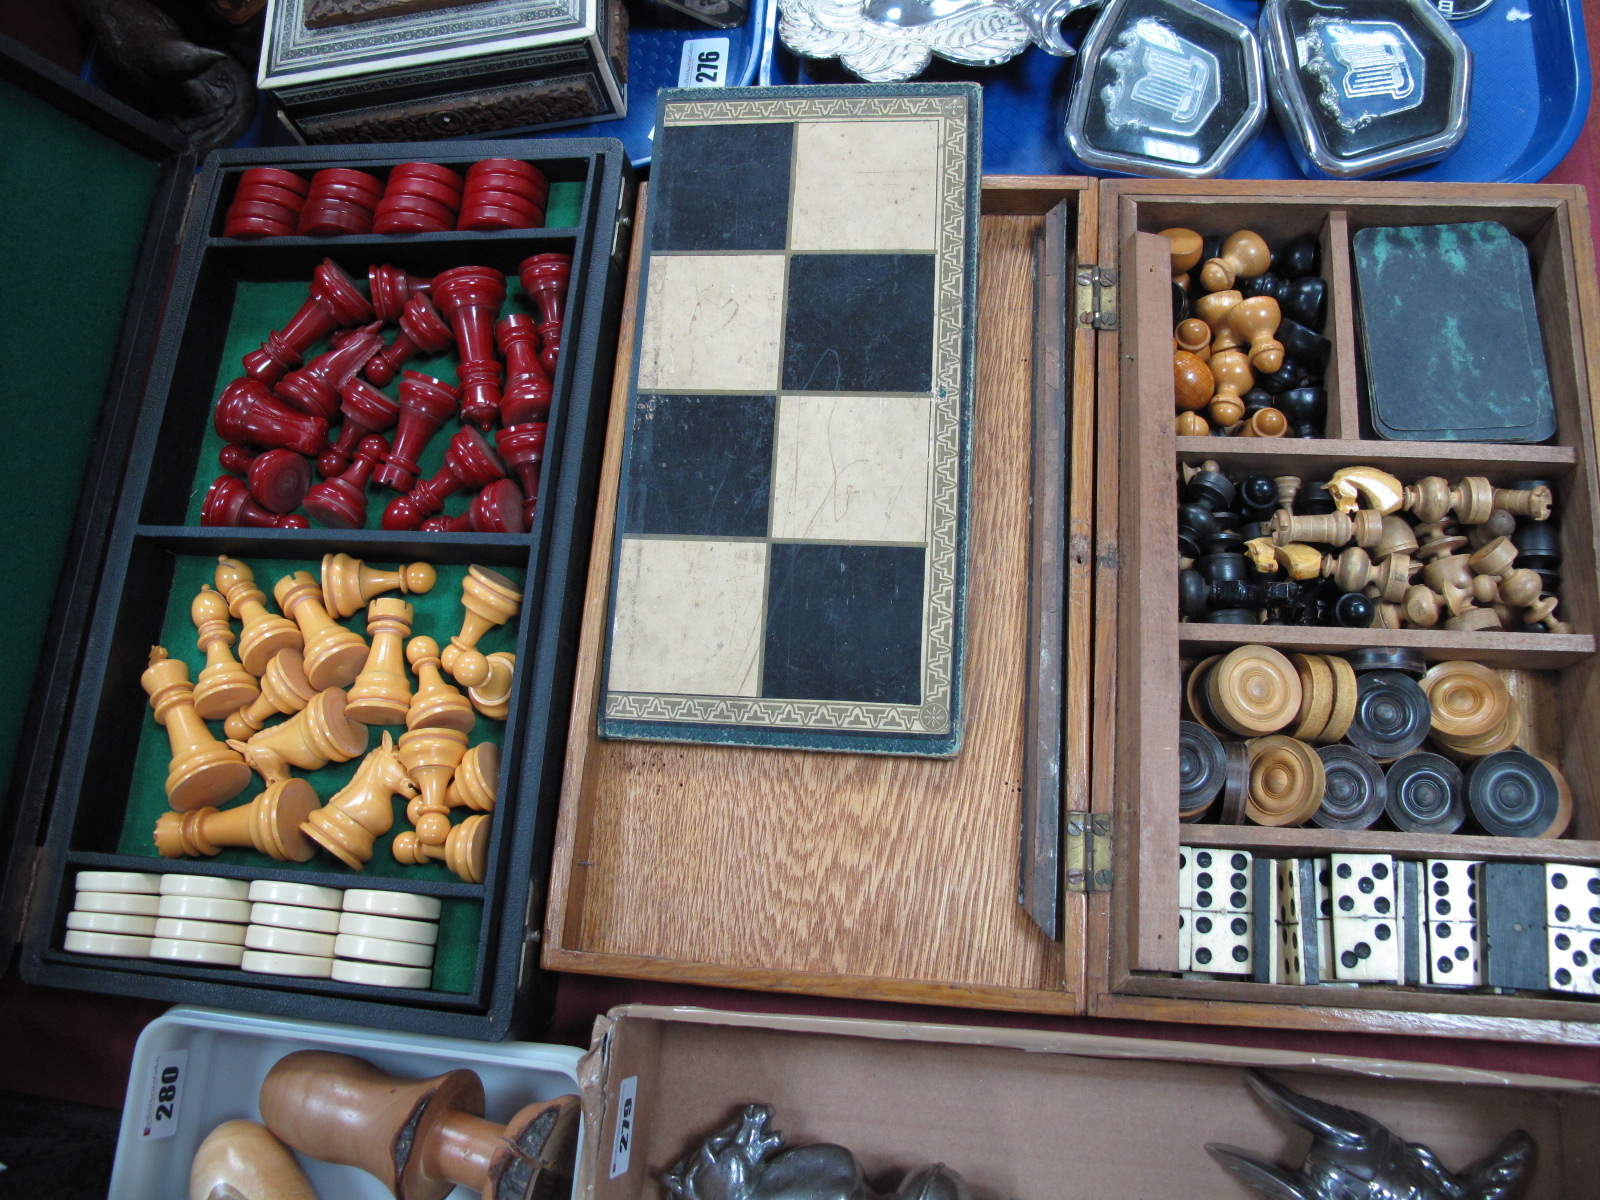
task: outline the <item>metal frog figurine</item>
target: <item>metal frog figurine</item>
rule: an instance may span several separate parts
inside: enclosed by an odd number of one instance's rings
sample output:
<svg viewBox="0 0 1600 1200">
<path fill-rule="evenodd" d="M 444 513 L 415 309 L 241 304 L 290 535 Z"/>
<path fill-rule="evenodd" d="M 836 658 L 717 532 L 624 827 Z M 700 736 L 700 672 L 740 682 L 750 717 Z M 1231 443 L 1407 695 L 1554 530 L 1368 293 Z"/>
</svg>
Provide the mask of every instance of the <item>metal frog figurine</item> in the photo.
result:
<svg viewBox="0 0 1600 1200">
<path fill-rule="evenodd" d="M 1523 1194 L 1535 1164 L 1535 1143 L 1521 1130 L 1509 1134 L 1492 1155 L 1477 1162 L 1458 1175 L 1446 1170 L 1428 1147 L 1407 1142 L 1368 1116 L 1333 1104 L 1302 1095 L 1252 1070 L 1246 1074 L 1250 1087 L 1268 1106 L 1314 1134 L 1312 1143 L 1299 1169 L 1291 1171 L 1233 1147 L 1210 1144 L 1205 1148 L 1233 1174 L 1266 1200 L 1515 1200 Z"/>
<path fill-rule="evenodd" d="M 818 1143 L 782 1150 L 783 1136 L 770 1128 L 774 1110 L 766 1104 L 750 1104 L 732 1121 L 706 1137 L 696 1149 L 663 1174 L 662 1181 L 668 1193 L 683 1200 L 879 1200 L 865 1181 L 862 1166 L 851 1151 L 835 1144 Z M 897 1190 L 883 1200 L 973 1200 L 965 1180 L 939 1163 L 921 1168 L 905 1177 Z"/>
</svg>

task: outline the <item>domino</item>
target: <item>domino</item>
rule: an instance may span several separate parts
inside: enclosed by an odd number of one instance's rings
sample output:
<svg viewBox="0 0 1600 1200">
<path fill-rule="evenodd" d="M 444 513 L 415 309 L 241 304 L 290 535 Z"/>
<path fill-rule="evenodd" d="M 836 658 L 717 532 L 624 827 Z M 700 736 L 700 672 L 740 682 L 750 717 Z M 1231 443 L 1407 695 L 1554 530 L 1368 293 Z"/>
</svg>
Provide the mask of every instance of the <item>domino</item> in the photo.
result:
<svg viewBox="0 0 1600 1200">
<path fill-rule="evenodd" d="M 1546 931 L 1546 865 L 1541 863 L 1486 862 L 1480 874 L 1481 945 L 1484 982 L 1494 988 L 1546 990 L 1550 983 L 1549 946 Z"/>
<path fill-rule="evenodd" d="M 1253 919 L 1249 913 L 1217 913 L 1195 912 L 1193 916 L 1193 970 L 1215 974 L 1252 975 L 1251 949 L 1253 941 L 1251 930 Z"/>
<path fill-rule="evenodd" d="M 1435 921 L 1427 925 L 1428 947 L 1428 985 L 1442 987 L 1475 987 L 1481 984 L 1480 956 L 1477 924 L 1465 921 L 1457 922 Z"/>
<path fill-rule="evenodd" d="M 1550 927 L 1548 933 L 1549 990 L 1577 995 L 1600 996 L 1600 930 L 1583 930 L 1565 927 Z"/>
<path fill-rule="evenodd" d="M 1253 913 L 1252 950 L 1255 981 L 1266 983 L 1277 983 L 1282 981 L 1284 963 L 1278 947 L 1281 925 L 1278 863 L 1269 859 L 1255 858 L 1252 864 Z"/>
<path fill-rule="evenodd" d="M 1178 971 L 1183 972 L 1193 971 L 1192 913 L 1188 908 L 1182 908 L 1178 915 L 1178 954 L 1179 962 Z M 357 935 L 340 934 L 341 937 L 352 937 Z"/>
<path fill-rule="evenodd" d="M 1331 885 L 1333 917 L 1336 921 L 1349 918 L 1379 918 L 1394 921 L 1397 911 L 1395 863 L 1391 857 L 1380 855 L 1348 855 L 1336 854 L 1331 857 L 1332 878 Z"/>
<path fill-rule="evenodd" d="M 1600 867 L 1571 866 L 1566 864 L 1546 864 L 1546 924 L 1553 927 L 1600 929 Z"/>
<path fill-rule="evenodd" d="M 1194 912 L 1247 913 L 1252 912 L 1252 855 L 1244 851 L 1224 851 L 1200 849 L 1193 854 L 1192 901 L 1189 906 Z"/>
<path fill-rule="evenodd" d="M 1333 922 L 1333 947 L 1337 980 L 1366 983 L 1399 983 L 1399 950 L 1397 925 L 1391 917 L 1362 918 L 1352 917 L 1338 917 Z"/>
<path fill-rule="evenodd" d="M 1479 920 L 1477 900 L 1479 892 L 1478 875 L 1481 863 L 1462 860 L 1434 859 L 1425 864 L 1428 881 L 1428 920 L 1433 921 L 1456 922 Z"/>
<path fill-rule="evenodd" d="M 1428 919 L 1428 899 L 1426 889 L 1426 873 L 1423 864 L 1413 861 L 1400 861 L 1396 864 L 1397 876 L 1398 920 L 1400 928 L 1400 982 L 1410 986 L 1420 985 L 1427 981 L 1428 957 L 1427 929 Z"/>
</svg>

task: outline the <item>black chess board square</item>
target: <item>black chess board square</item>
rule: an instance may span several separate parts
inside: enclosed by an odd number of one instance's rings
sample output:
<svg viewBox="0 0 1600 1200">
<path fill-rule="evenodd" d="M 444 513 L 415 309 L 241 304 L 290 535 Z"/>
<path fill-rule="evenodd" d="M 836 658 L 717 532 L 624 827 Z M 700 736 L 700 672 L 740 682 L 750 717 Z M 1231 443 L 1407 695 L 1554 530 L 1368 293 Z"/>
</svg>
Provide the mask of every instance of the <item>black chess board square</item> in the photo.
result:
<svg viewBox="0 0 1600 1200">
<path fill-rule="evenodd" d="M 765 537 L 768 531 L 776 399 L 772 396 L 688 395 L 639 394 L 633 404 L 622 522 L 626 534 L 694 535 L 733 537 Z"/>
<path fill-rule="evenodd" d="M 935 260 L 932 254 L 792 254 L 789 265 L 782 382 L 786 391 L 928 393 L 932 386 L 935 297 Z"/>
<path fill-rule="evenodd" d="M 743 124 L 669 125 L 658 132 L 650 202 L 653 226 L 652 251 L 740 251 L 781 250 L 787 246 L 790 182 L 794 127 L 790 122 Z"/>
<path fill-rule="evenodd" d="M 924 548 L 918 547 L 777 542 L 771 546 L 762 688 L 765 697 L 850 701 L 915 705 L 921 702 L 920 660 L 923 624 Z"/>
</svg>

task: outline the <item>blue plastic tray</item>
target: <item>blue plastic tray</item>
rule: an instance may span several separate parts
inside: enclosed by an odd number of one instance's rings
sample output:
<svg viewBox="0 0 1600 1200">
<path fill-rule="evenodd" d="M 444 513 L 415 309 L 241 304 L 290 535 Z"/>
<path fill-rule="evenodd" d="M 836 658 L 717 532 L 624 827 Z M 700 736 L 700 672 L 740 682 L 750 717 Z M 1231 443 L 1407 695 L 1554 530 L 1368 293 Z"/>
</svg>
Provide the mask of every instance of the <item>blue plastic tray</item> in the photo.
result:
<svg viewBox="0 0 1600 1200">
<path fill-rule="evenodd" d="M 1534 182 L 1544 177 L 1561 161 L 1577 137 L 1587 113 L 1591 83 L 1581 5 L 1563 0 L 1495 0 L 1483 14 L 1451 24 L 1474 53 L 1473 80 L 1466 136 L 1451 157 L 1393 177 L 1418 181 Z M 921 80 L 970 79 L 984 84 L 983 169 L 990 174 L 1108 174 L 1084 166 L 1068 153 L 1062 131 L 1072 64 L 1033 48 L 1003 67 L 976 70 L 935 60 Z M 1261 134 L 1235 158 L 1224 178 L 1303 178 L 1270 114 Z M 836 61 L 808 62 L 791 54 L 773 37 L 758 76 L 761 85 L 839 82 L 843 74 Z M 1219 0 L 1211 6 L 1255 29 L 1260 6 L 1238 0 Z M 629 104 L 653 108 L 636 92 Z"/>
</svg>

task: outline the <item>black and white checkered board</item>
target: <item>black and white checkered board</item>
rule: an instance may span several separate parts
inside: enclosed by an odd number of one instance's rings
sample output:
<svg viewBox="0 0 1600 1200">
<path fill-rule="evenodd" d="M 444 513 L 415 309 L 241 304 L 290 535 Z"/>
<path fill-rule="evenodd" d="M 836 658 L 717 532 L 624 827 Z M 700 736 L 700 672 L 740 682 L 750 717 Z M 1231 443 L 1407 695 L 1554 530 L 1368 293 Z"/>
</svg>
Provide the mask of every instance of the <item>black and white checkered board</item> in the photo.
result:
<svg viewBox="0 0 1600 1200">
<path fill-rule="evenodd" d="M 942 756 L 959 749 L 967 470 L 976 281 L 979 91 L 973 84 L 662 92 L 658 111 L 638 336 L 619 499 L 600 735 Z"/>
</svg>

